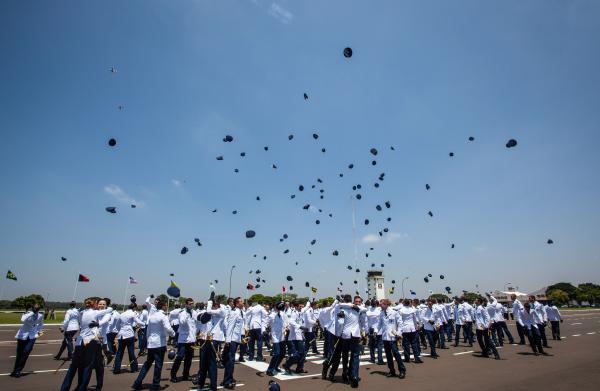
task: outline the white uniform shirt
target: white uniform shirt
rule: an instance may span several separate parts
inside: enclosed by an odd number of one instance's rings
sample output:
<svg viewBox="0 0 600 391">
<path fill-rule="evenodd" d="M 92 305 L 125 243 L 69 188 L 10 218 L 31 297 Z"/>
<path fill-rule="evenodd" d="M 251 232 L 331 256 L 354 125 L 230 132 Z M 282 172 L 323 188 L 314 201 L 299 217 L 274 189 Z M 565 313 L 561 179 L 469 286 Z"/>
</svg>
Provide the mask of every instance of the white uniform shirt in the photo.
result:
<svg viewBox="0 0 600 391">
<path fill-rule="evenodd" d="M 517 321 L 522 326 L 528 329 L 535 328 L 537 328 L 536 322 L 534 318 L 535 311 L 531 309 L 528 313 L 524 307 L 519 312 L 519 317 Z"/>
<path fill-rule="evenodd" d="M 490 318 L 489 310 L 481 305 L 480 305 L 476 307 L 475 312 L 475 318 L 476 328 L 479 330 L 486 330 L 490 327 L 491 323 L 491 316 Z M 495 313 L 495 308 L 494 311 Z"/>
<path fill-rule="evenodd" d="M 474 314 L 474 308 L 469 303 L 465 302 L 463 303 L 464 309 L 464 316 L 465 322 L 473 322 Z"/>
<path fill-rule="evenodd" d="M 414 332 L 418 330 L 419 322 L 418 324 L 417 314 L 416 310 L 412 307 L 408 306 L 404 306 L 398 310 L 401 317 L 401 329 L 402 333 Z"/>
<path fill-rule="evenodd" d="M 189 313 L 186 308 L 180 312 L 179 317 L 178 343 L 195 343 L 197 339 L 196 334 L 197 332 L 196 327 L 197 315 L 195 310 L 191 309 L 190 308 Z"/>
<path fill-rule="evenodd" d="M 149 311 L 145 309 L 144 309 L 139 316 L 140 323 L 142 323 L 142 327 L 144 327 L 147 325 L 148 321 Z M 149 306 L 148 308 L 150 308 Z"/>
<path fill-rule="evenodd" d="M 108 328 L 108 332 L 111 333 L 117 334 L 119 332 L 120 328 L 120 314 L 117 310 L 113 310 L 111 314 L 111 318 L 109 322 Z"/>
<path fill-rule="evenodd" d="M 366 313 L 367 319 L 367 325 L 370 333 L 372 329 L 372 332 L 377 335 L 382 335 L 380 328 L 379 329 L 380 321 L 381 307 L 376 307 L 370 306 Z"/>
<path fill-rule="evenodd" d="M 262 305 L 256 304 L 249 309 L 246 314 L 247 322 L 247 326 L 249 330 L 262 329 L 264 323 L 264 319 L 269 315 Z"/>
<path fill-rule="evenodd" d="M 556 306 L 548 306 L 546 310 L 547 317 L 549 321 L 558 321 L 562 320 L 562 316 L 559 310 Z"/>
<path fill-rule="evenodd" d="M 441 317 L 442 315 L 443 309 L 439 308 L 434 308 L 433 306 L 430 308 L 426 308 L 421 314 L 421 321 L 425 330 L 431 331 L 435 331 L 437 326 L 438 328 L 442 323 Z"/>
<path fill-rule="evenodd" d="M 156 348 L 165 347 L 167 342 L 167 334 L 172 337 L 176 334 L 175 333 L 171 326 L 167 315 L 162 310 L 152 311 L 152 313 L 148 316 L 147 331 L 146 335 L 147 337 L 147 346 L 149 349 Z"/>
<path fill-rule="evenodd" d="M 339 318 L 342 320 L 342 326 L 340 335 L 342 339 L 360 338 L 362 332 L 367 330 L 366 317 L 366 309 L 363 307 L 359 307 L 355 306 L 351 303 L 340 303 L 334 312 L 334 316 L 338 318 L 338 314 L 344 311 L 345 315 L 343 318 Z"/>
<path fill-rule="evenodd" d="M 382 341 L 395 341 L 397 337 L 401 334 L 400 328 L 401 318 L 398 312 L 388 307 L 387 311 L 380 309 L 379 317 L 378 326 L 377 326 L 382 336 Z"/>
<path fill-rule="evenodd" d="M 64 331 L 75 331 L 79 330 L 80 327 L 79 322 L 79 311 L 75 308 L 69 308 L 65 313 L 65 315 L 62 327 Z"/>
<path fill-rule="evenodd" d="M 113 308 L 109 307 L 104 310 L 97 310 L 89 308 L 83 310 L 80 314 L 80 324 L 81 326 L 79 334 L 76 340 L 77 347 L 83 343 L 85 345 L 94 339 L 100 339 L 101 337 L 100 332 L 98 327 L 89 328 L 89 324 L 92 322 L 99 322 L 104 315 L 112 313 L 112 309 Z"/>
<path fill-rule="evenodd" d="M 458 303 L 460 304 L 454 304 L 454 321 L 455 325 L 464 325 L 465 323 L 465 319 L 464 314 L 465 310 L 463 304 Z"/>
<path fill-rule="evenodd" d="M 179 324 L 179 315 L 182 310 L 181 308 L 177 308 L 172 310 L 169 312 L 169 319 L 171 326 L 178 326 Z"/>
<path fill-rule="evenodd" d="M 39 312 L 35 313 L 32 311 L 27 311 L 21 318 L 22 325 L 19 329 L 15 337 L 16 338 L 21 340 L 34 339 L 38 338 L 39 334 L 43 327 L 43 314 Z"/>
<path fill-rule="evenodd" d="M 547 317 L 546 312 L 543 305 L 537 301 L 535 301 L 531 306 L 531 310 L 535 310 L 536 314 L 534 317 L 536 321 L 537 324 L 541 324 L 547 321 Z"/>
<path fill-rule="evenodd" d="M 515 299 L 513 302 L 512 307 L 512 311 L 514 320 L 517 321 L 518 321 L 521 311 L 522 310 L 524 309 L 523 305 L 521 303 L 518 299 Z"/>
<path fill-rule="evenodd" d="M 225 343 L 235 342 L 239 344 L 241 341 L 241 337 L 244 332 L 244 328 L 245 322 L 243 312 L 237 308 L 232 309 L 227 317 L 226 328 Z"/>
<path fill-rule="evenodd" d="M 112 318 L 112 313 L 107 313 L 101 316 L 100 316 L 98 321 L 100 328 L 100 334 L 105 345 L 107 342 L 107 335 L 109 331 L 110 322 Z"/>
<path fill-rule="evenodd" d="M 311 306 L 307 304 L 304 311 L 303 310 L 302 317 L 303 325 L 306 329 L 309 332 L 313 332 L 316 323 L 317 317 L 317 313 Z"/>
<path fill-rule="evenodd" d="M 272 343 L 279 343 L 285 341 L 285 330 L 287 326 L 287 316 L 283 312 L 275 311 L 269 315 L 268 325 L 271 329 L 271 339 Z"/>
<path fill-rule="evenodd" d="M 131 309 L 127 309 L 127 310 L 120 314 L 119 319 L 120 326 L 118 334 L 116 339 L 123 339 L 132 338 L 135 336 L 134 329 L 135 326 L 142 326 L 142 324 L 139 320 L 137 313 Z"/>
<path fill-rule="evenodd" d="M 211 315 L 210 327 L 208 331 L 207 330 L 208 335 L 211 335 L 213 340 L 222 342 L 225 341 L 225 321 L 227 312 L 226 307 L 222 305 L 217 309 L 212 310 L 212 301 L 208 300 L 207 304 L 207 308 L 209 308 L 205 311 Z"/>
</svg>

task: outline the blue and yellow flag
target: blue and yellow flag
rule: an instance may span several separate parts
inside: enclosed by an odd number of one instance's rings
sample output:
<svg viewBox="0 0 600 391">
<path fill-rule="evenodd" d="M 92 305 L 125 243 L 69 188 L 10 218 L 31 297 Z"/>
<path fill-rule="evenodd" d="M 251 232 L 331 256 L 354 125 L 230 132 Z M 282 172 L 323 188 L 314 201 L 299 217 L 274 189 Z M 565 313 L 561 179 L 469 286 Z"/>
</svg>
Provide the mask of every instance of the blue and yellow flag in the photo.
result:
<svg viewBox="0 0 600 391">
<path fill-rule="evenodd" d="M 17 281 L 17 278 L 15 274 L 9 270 L 8 271 L 6 275 L 6 279 L 8 279 L 12 280 Z"/>
</svg>

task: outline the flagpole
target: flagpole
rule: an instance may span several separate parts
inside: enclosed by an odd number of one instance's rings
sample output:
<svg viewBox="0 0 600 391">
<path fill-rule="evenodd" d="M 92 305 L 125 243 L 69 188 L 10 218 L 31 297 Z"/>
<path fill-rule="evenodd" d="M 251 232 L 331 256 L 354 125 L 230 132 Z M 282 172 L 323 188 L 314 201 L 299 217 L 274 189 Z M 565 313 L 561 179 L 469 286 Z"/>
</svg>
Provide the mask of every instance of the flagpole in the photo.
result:
<svg viewBox="0 0 600 391">
<path fill-rule="evenodd" d="M 128 289 L 129 283 L 129 279 L 128 282 L 127 282 L 124 296 L 123 303 L 123 307 L 122 311 L 125 311 L 125 305 Z"/>
<path fill-rule="evenodd" d="M 77 288 L 79 280 L 79 277 L 80 273 L 78 272 L 76 281 L 74 290 L 73 297 L 72 301 L 75 301 Z"/>
</svg>

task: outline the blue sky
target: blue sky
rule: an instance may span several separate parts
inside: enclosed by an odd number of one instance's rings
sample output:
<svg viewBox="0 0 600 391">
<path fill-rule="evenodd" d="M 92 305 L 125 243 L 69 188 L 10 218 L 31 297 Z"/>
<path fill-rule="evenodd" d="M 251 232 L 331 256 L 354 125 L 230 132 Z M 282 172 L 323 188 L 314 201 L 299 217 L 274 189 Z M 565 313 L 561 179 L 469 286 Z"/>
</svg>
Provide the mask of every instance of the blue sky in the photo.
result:
<svg viewBox="0 0 600 391">
<path fill-rule="evenodd" d="M 10 0 L 0 3 L 0 182 L 0 266 L 17 274 L 19 282 L 3 280 L 3 298 L 35 292 L 57 299 L 70 299 L 78 271 L 91 277 L 91 283 L 80 286 L 78 296 L 109 295 L 120 301 L 130 274 L 141 282 L 130 291 L 140 295 L 164 292 L 172 272 L 183 294 L 202 299 L 209 294 L 209 281 L 218 280 L 217 290 L 226 293 L 230 266 L 235 265 L 232 294 L 243 295 L 257 268 L 266 282 L 258 292 L 276 294 L 291 274 L 295 293 L 308 294 L 305 281 L 319 289 L 319 295 L 333 294 L 340 281 L 348 289 L 356 278 L 364 290 L 364 273 L 372 262 L 383 263 L 387 282 L 409 276 L 406 286 L 421 295 L 450 286 L 454 291 L 502 288 L 508 281 L 528 292 L 561 279 L 574 282 L 600 281 L 599 231 L 600 103 L 600 4 L 594 1 L 430 2 L 288 1 L 171 1 L 27 2 Z M 358 260 L 354 260 L 351 198 L 355 184 L 363 185 L 356 205 Z M 373 186 L 382 171 L 387 175 L 378 190 Z M 374 207 L 387 201 L 393 206 L 379 213 Z M 515 149 L 504 148 L 510 137 L 519 141 Z M 341 53 L 347 45 L 355 50 L 348 60 Z M 376 167 L 371 165 L 373 146 L 379 150 Z M 244 238 L 248 228 L 258 232 L 254 239 Z M 105 213 L 105 206 L 117 206 L 118 214 Z M 391 231 L 381 239 L 376 233 L 386 226 Z M 302 210 L 306 202 L 324 212 Z M 119 142 L 114 149 L 106 144 L 111 136 Z M 232 143 L 221 142 L 226 133 L 235 137 Z M 359 266 L 361 273 L 346 270 L 346 265 Z M 427 273 L 435 275 L 430 284 L 422 282 Z M 178 254 L 183 245 L 191 250 L 185 255 Z"/>
</svg>

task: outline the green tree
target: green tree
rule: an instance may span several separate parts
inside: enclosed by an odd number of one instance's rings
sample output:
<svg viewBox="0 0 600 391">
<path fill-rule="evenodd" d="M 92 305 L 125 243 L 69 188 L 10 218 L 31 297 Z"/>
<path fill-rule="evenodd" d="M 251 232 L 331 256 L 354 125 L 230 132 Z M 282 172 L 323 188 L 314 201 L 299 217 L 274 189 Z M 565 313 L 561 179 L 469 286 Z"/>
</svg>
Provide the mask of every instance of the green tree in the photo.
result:
<svg viewBox="0 0 600 391">
<path fill-rule="evenodd" d="M 18 297 L 11 303 L 11 307 L 16 308 L 21 308 L 25 309 L 30 308 L 36 301 L 41 307 L 45 307 L 45 302 L 43 296 L 36 294 L 30 294 L 32 295 Z"/>
<path fill-rule="evenodd" d="M 227 303 L 227 299 L 228 299 L 227 295 L 223 294 L 216 294 L 215 297 L 215 301 L 217 301 L 224 305 L 228 304 Z"/>
<path fill-rule="evenodd" d="M 578 289 L 581 293 L 581 297 L 585 297 L 588 302 L 593 305 L 600 300 L 600 285 L 595 284 L 591 283 L 583 283 L 578 285 Z"/>
<path fill-rule="evenodd" d="M 577 287 L 576 287 L 570 283 L 566 282 L 561 282 L 548 286 L 545 293 L 547 295 L 552 291 L 557 289 L 566 292 L 568 295 L 570 300 L 576 300 L 577 291 L 578 291 Z"/>
<path fill-rule="evenodd" d="M 555 289 L 551 291 L 550 292 L 547 296 L 548 299 L 553 301 L 556 305 L 561 306 L 568 303 L 569 301 L 569 296 L 566 292 L 559 289 Z"/>
<path fill-rule="evenodd" d="M 461 297 L 466 301 L 470 303 L 472 303 L 478 298 L 482 300 L 483 300 L 483 296 L 482 296 L 479 294 L 472 292 L 465 292 Z"/>
<path fill-rule="evenodd" d="M 248 300 L 248 302 L 253 303 L 257 303 L 259 302 L 268 304 L 272 304 L 273 302 L 273 297 L 269 296 L 266 296 L 262 294 L 255 294 L 251 296 L 250 296 Z"/>
<path fill-rule="evenodd" d="M 433 299 L 437 299 L 440 302 L 446 302 L 449 298 L 450 297 L 446 295 L 441 293 L 435 293 L 431 295 L 430 294 L 429 298 Z"/>
<path fill-rule="evenodd" d="M 317 300 L 318 303 L 321 308 L 326 300 L 330 306 L 336 298 L 330 297 L 325 297 L 327 298 L 322 298 Z"/>
</svg>

